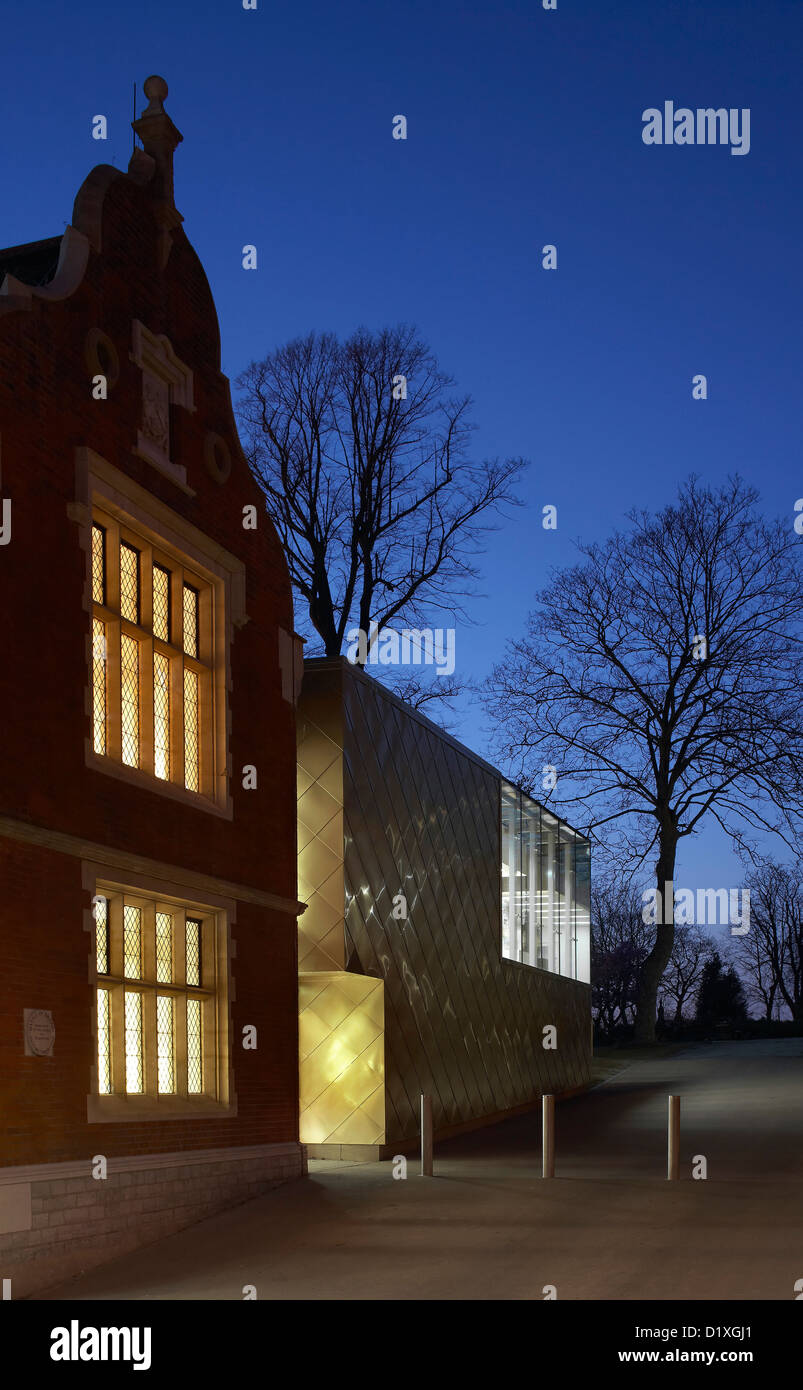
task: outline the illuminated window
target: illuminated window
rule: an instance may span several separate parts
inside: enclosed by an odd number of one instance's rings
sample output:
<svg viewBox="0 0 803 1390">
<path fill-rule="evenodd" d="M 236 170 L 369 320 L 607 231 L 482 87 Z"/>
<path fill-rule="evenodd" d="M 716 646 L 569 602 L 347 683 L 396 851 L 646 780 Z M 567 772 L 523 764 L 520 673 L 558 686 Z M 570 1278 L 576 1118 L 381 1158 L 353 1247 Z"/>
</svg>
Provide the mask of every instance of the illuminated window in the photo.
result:
<svg viewBox="0 0 803 1390">
<path fill-rule="evenodd" d="M 142 931 L 141 924 L 142 912 L 140 908 L 126 904 L 123 913 L 124 928 L 123 937 L 123 973 L 127 978 L 140 979 L 142 975 Z"/>
<path fill-rule="evenodd" d="M 104 1095 L 111 1093 L 111 1057 L 109 1007 L 109 991 L 105 989 L 97 989 L 97 1023 L 98 1085 L 99 1093 Z"/>
<path fill-rule="evenodd" d="M 126 1091 L 130 1094 L 140 1094 L 143 1089 L 143 1050 L 142 1027 L 142 995 L 138 992 L 125 991 L 124 998 L 125 1037 L 125 1071 Z"/>
<path fill-rule="evenodd" d="M 225 786 L 214 770 L 222 760 L 216 741 L 225 727 L 215 706 L 214 623 L 221 620 L 222 588 L 204 580 L 180 555 L 168 553 L 111 515 L 101 511 L 94 519 L 91 530 L 92 652 L 92 746 L 95 754 L 217 802 L 225 796 Z"/>
<path fill-rule="evenodd" d="M 140 622 L 140 554 L 135 548 L 124 542 L 120 546 L 120 610 L 123 618 L 137 626 Z"/>
<path fill-rule="evenodd" d="M 171 766 L 170 747 L 170 659 L 159 651 L 154 656 L 154 771 L 156 776 L 163 780 L 169 780 Z"/>
<path fill-rule="evenodd" d="M 188 1070 L 188 1094 L 198 1094 L 202 1092 L 203 1086 L 202 1016 L 200 1002 L 196 999 L 187 999 L 187 1048 Z"/>
<path fill-rule="evenodd" d="M 95 920 L 96 942 L 96 967 L 98 975 L 107 975 L 109 971 L 108 905 L 106 898 L 100 897 L 94 905 L 93 910 Z"/>
<path fill-rule="evenodd" d="M 141 754 L 140 725 L 139 642 L 124 633 L 121 637 L 121 696 L 122 760 L 128 766 L 139 767 Z"/>
<path fill-rule="evenodd" d="M 156 978 L 161 983 L 172 983 L 173 977 L 173 956 L 172 945 L 173 917 L 171 913 L 156 912 Z"/>
<path fill-rule="evenodd" d="M 93 618 L 93 643 L 92 662 L 93 684 L 93 745 L 96 753 L 105 754 L 107 749 L 106 736 L 107 725 L 106 650 L 105 625 L 100 621 Z"/>
<path fill-rule="evenodd" d="M 92 579 L 93 601 L 102 605 L 106 600 L 106 529 L 99 525 L 92 525 Z"/>
<path fill-rule="evenodd" d="M 219 914 L 173 903 L 163 903 L 144 894 L 99 887 L 92 903 L 95 923 L 97 1092 L 98 1096 L 218 1099 L 221 1004 L 225 1002 L 227 981 L 219 976 Z"/>
<path fill-rule="evenodd" d="M 199 593 L 192 585 L 185 583 L 183 587 L 183 632 L 184 650 L 186 654 L 194 657 L 198 657 Z"/>
<path fill-rule="evenodd" d="M 154 636 L 163 641 L 169 643 L 171 627 L 170 615 L 171 579 L 170 571 L 157 563 L 153 564 L 153 630 Z"/>
<path fill-rule="evenodd" d="M 185 786 L 191 790 L 198 791 L 199 765 L 199 685 L 197 673 L 189 668 L 184 670 L 184 744 Z"/>
<path fill-rule="evenodd" d="M 515 786 L 501 783 L 501 820 L 502 842 L 501 887 L 502 957 L 586 982 L 590 981 L 590 853 L 588 841 Z"/>
<path fill-rule="evenodd" d="M 174 1064 L 174 997 L 160 994 L 157 998 L 157 1041 L 158 1063 L 158 1090 L 160 1094 L 175 1092 Z M 189 1009 L 197 1006 L 200 1011 L 200 1005 L 197 1000 L 187 1000 L 188 1016 L 188 1037 L 189 1035 Z M 188 1091 L 195 1094 L 193 1086 L 189 1084 Z"/>
<path fill-rule="evenodd" d="M 186 984 L 191 985 L 199 985 L 201 976 L 201 922 L 196 919 L 187 918 L 186 923 Z"/>
</svg>

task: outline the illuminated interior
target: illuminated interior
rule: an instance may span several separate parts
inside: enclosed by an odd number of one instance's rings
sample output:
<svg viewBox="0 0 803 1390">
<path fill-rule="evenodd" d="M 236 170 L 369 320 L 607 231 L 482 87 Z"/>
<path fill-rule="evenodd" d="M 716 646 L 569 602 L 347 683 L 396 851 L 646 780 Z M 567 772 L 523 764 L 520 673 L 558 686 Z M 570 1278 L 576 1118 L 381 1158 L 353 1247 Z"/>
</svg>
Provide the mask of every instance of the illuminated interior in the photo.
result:
<svg viewBox="0 0 803 1390">
<path fill-rule="evenodd" d="M 214 1049 L 217 1045 L 215 977 L 216 926 L 214 918 L 186 914 L 180 907 L 166 909 L 145 896 L 132 902 L 117 892 L 109 897 L 99 893 L 94 900 L 97 1028 L 98 1094 L 107 1096 L 114 1093 L 204 1096 L 215 1096 L 214 1057 L 207 1066 L 204 1054 L 206 1032 Z"/>
<path fill-rule="evenodd" d="M 213 723 L 211 667 L 202 659 L 211 646 L 211 604 L 202 605 L 202 589 L 186 579 L 180 564 L 173 569 L 155 559 L 149 546 L 121 538 L 121 526 L 111 517 L 93 521 L 91 535 L 93 747 L 96 754 L 111 757 L 131 768 L 146 771 L 162 781 L 177 781 L 190 791 L 202 793 L 210 775 L 205 769 L 213 737 Z"/>
<path fill-rule="evenodd" d="M 590 979 L 590 851 L 589 842 L 530 797 L 509 783 L 502 782 L 502 862 L 501 866 L 502 954 L 506 958 L 588 983 Z"/>
</svg>

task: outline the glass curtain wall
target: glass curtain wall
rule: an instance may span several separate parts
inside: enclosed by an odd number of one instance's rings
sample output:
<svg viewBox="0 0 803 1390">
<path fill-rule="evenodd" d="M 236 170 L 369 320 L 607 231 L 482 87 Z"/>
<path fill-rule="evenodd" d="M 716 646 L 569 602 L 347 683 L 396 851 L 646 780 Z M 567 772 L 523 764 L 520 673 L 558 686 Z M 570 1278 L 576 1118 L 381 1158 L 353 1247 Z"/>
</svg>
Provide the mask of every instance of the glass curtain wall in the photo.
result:
<svg viewBox="0 0 803 1390">
<path fill-rule="evenodd" d="M 509 783 L 501 783 L 502 864 L 501 869 L 502 915 L 502 954 L 506 958 L 586 982 L 590 981 L 590 848 L 588 842 L 535 801 Z"/>
</svg>

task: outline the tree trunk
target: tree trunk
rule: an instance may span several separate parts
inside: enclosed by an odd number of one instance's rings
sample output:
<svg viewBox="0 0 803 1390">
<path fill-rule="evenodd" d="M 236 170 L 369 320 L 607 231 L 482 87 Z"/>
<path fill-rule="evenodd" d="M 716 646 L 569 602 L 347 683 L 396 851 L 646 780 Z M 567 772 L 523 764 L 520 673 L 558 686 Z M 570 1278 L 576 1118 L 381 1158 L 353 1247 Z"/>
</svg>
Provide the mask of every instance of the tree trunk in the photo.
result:
<svg viewBox="0 0 803 1390">
<path fill-rule="evenodd" d="M 673 899 L 664 903 L 666 883 L 673 884 L 677 845 L 677 836 L 673 829 L 662 831 L 659 856 L 656 868 L 656 878 L 658 891 L 659 919 L 656 925 L 656 940 L 642 967 L 637 993 L 636 1016 L 634 1037 L 637 1043 L 645 1044 L 654 1042 L 658 988 L 672 952 L 674 941 L 674 908 Z"/>
</svg>

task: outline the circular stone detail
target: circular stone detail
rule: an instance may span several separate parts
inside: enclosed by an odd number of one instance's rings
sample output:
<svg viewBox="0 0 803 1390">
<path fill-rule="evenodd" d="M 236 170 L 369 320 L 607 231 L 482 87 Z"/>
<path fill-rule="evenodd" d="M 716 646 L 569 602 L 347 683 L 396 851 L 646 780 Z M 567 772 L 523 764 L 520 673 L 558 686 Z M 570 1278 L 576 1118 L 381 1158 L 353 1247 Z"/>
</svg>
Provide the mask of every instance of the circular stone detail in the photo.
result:
<svg viewBox="0 0 803 1390">
<path fill-rule="evenodd" d="M 91 328 L 86 336 L 84 352 L 86 365 L 91 376 L 102 375 L 106 377 L 108 390 L 112 389 L 119 378 L 119 358 L 112 340 L 99 328 Z"/>
<path fill-rule="evenodd" d="M 224 484 L 228 479 L 231 473 L 232 463 L 230 451 L 224 439 L 213 432 L 209 432 L 206 437 L 204 447 L 204 461 L 208 474 L 219 484 Z"/>
</svg>

